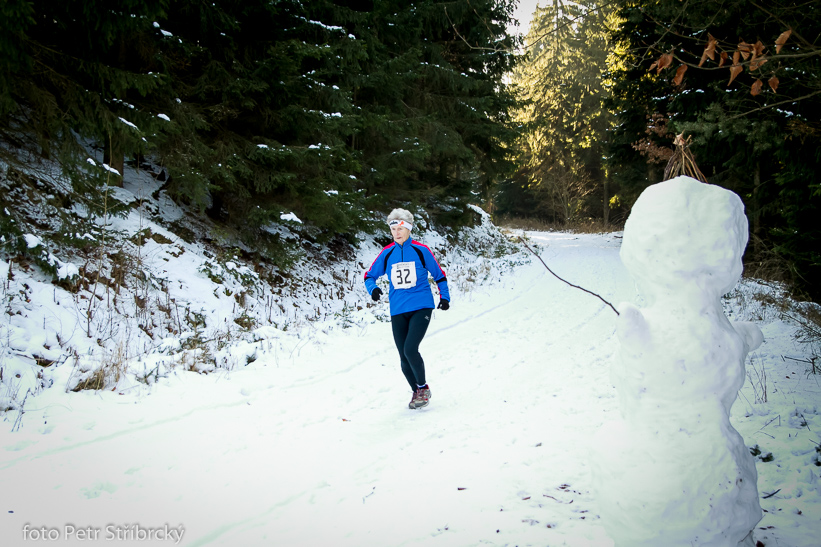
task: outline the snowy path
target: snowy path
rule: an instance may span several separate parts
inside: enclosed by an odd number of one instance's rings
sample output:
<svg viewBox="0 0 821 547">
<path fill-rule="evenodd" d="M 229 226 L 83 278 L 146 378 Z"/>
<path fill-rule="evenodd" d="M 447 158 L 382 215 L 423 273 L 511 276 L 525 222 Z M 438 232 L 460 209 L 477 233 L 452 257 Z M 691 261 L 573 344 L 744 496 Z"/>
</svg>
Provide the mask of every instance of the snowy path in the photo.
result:
<svg viewBox="0 0 821 547">
<path fill-rule="evenodd" d="M 455 296 L 449 312 L 437 311 L 422 347 L 432 391 L 431 406 L 416 412 L 406 409 L 410 393 L 401 375 L 388 323 L 315 334 L 310 340 L 290 339 L 241 371 L 205 376 L 184 372 L 141 393 L 84 393 L 67 395 L 54 387 L 29 404 L 20 431 L 11 434 L 8 422 L 0 435 L 0 491 L 3 499 L 0 544 L 10 546 L 38 543 L 23 540 L 24 524 L 58 531 L 61 545 L 104 543 L 119 526 L 127 539 L 137 523 L 143 530 L 182 526 L 186 530 L 180 545 L 271 545 L 386 546 L 557 545 L 606 547 L 612 544 L 597 521 L 597 505 L 590 492 L 587 442 L 617 403 L 607 375 L 615 346 L 613 311 L 595 298 L 559 282 L 535 260 L 498 285 Z M 633 298 L 633 284 L 618 259 L 618 238 L 561 234 L 532 234 L 545 248 L 542 256 L 558 275 L 596 292 L 614 304 Z M 98 542 L 66 538 L 66 525 L 97 532 Z M 116 541 L 117 545 L 169 543 L 165 541 Z"/>
</svg>

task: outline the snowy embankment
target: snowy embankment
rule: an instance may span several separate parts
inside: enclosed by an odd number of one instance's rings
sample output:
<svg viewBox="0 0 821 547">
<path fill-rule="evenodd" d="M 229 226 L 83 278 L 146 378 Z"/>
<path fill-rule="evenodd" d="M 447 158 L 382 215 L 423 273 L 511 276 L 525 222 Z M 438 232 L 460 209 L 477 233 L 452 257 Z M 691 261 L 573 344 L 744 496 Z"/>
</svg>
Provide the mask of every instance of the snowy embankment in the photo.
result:
<svg viewBox="0 0 821 547">
<path fill-rule="evenodd" d="M 386 229 L 381 240 L 362 232 L 356 248 L 341 240 L 320 244 L 293 213 L 283 213 L 281 222 L 267 227 L 273 239 L 283 242 L 280 260 L 290 265 L 278 267 L 262 253 L 253 253 L 232 233 L 216 227 L 171 201 L 150 171 L 127 168 L 124 188 L 110 188 L 105 198 L 108 208 L 125 209 L 125 214 L 98 216 L 73 199 L 72 193 L 60 176 L 43 171 L 0 178 L 4 208 L 0 209 L 0 245 L 11 247 L 11 259 L 0 258 L 0 294 L 5 320 L 0 323 L 0 411 L 22 411 L 25 401 L 56 385 L 61 390 L 130 390 L 154 383 L 181 370 L 209 373 L 236 369 L 254 361 L 264 348 L 274 348 L 276 339 L 296 333 L 304 340 L 337 329 L 389 319 L 387 309 L 370 301 L 362 283 L 363 272 L 390 237 Z M 477 226 L 463 230 L 458 236 L 431 225 L 423 211 L 416 232 L 448 267 L 452 284 L 463 290 L 530 257 L 510 243 L 477 207 L 477 214 Z M 374 214 L 374 225 L 384 229 L 383 217 Z"/>
<path fill-rule="evenodd" d="M 452 309 L 435 313 L 422 349 L 432 390 L 431 406 L 416 412 L 406 409 L 410 395 L 399 368 L 384 302 L 357 310 L 367 300 L 356 273 L 338 305 L 339 314 L 283 328 L 257 327 L 246 340 L 227 339 L 217 354 L 236 361 L 203 375 L 168 365 L 143 384 L 129 378 L 113 390 L 65 392 L 72 365 L 56 366 L 52 386 L 26 402 L 25 412 L 9 411 L 0 431 L 1 545 L 26 545 L 34 542 L 30 530 L 59 536 L 58 545 L 100 543 L 110 539 L 132 545 L 174 542 L 165 525 L 184 531 L 179 545 L 300 545 L 369 546 L 537 545 L 612 546 L 600 525 L 589 472 L 592 434 L 618 409 L 608 372 L 616 349 L 614 312 L 600 301 L 553 278 L 538 262 L 516 259 L 461 261 L 455 255 L 442 261 L 451 278 Z M 793 329 L 751 294 L 765 289 L 747 281 L 724 303 L 732 319 L 757 320 L 767 339 L 747 363 L 752 376 L 733 408 L 732 421 L 750 447 L 759 445 L 758 483 L 764 517 L 755 530 L 756 541 L 778 547 L 814 547 L 821 531 L 821 490 L 816 466 L 821 429 L 818 376 L 805 374 L 806 350 L 792 340 Z M 556 273 L 615 302 L 634 300 L 634 284 L 619 261 L 619 235 L 530 234 L 543 258 Z M 184 336 L 170 336 L 166 359 L 181 355 Z M 188 293 L 214 294 L 214 287 L 194 287 L 193 275 L 184 279 Z M 133 362 L 137 368 L 150 359 L 163 362 L 155 351 Z"/>
</svg>

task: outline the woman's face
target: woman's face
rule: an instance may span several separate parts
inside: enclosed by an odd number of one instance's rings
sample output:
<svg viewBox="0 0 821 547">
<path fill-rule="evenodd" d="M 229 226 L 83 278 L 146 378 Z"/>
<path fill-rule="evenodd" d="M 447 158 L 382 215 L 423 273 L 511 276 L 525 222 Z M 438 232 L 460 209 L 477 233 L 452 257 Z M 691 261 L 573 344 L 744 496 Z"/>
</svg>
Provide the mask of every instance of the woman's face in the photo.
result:
<svg viewBox="0 0 821 547">
<path fill-rule="evenodd" d="M 391 226 L 391 231 L 393 238 L 396 243 L 402 244 L 408 239 L 410 235 L 410 231 L 406 228 L 398 225 L 393 225 L 395 226 Z"/>
</svg>

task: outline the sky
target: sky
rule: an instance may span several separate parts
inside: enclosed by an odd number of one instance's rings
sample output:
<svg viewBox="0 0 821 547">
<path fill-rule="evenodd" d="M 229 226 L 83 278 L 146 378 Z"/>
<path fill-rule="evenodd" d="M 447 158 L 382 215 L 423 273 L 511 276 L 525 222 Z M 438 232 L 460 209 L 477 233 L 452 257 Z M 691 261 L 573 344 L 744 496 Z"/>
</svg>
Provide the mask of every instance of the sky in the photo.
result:
<svg viewBox="0 0 821 547">
<path fill-rule="evenodd" d="M 518 31 L 522 34 L 526 34 L 528 30 L 531 17 L 536 8 L 539 4 L 539 0 L 520 0 L 514 12 L 514 19 L 519 20 L 519 27 Z M 515 33 L 515 27 L 513 30 Z"/>
</svg>

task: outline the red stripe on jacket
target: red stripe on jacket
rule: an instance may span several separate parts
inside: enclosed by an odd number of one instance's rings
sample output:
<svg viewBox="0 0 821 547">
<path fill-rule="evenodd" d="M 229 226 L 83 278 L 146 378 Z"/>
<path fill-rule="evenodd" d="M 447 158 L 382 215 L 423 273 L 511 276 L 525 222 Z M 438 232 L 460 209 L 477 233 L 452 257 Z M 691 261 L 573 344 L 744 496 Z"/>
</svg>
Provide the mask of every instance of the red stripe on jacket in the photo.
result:
<svg viewBox="0 0 821 547">
<path fill-rule="evenodd" d="M 378 259 L 381 257 L 385 250 L 395 245 L 397 243 L 393 242 L 383 248 L 374 260 L 371 265 L 365 273 L 363 278 L 366 279 L 371 270 Z"/>
<path fill-rule="evenodd" d="M 414 244 L 418 245 L 427 249 L 433 258 L 440 270 L 442 274 L 442 275 L 446 277 L 446 274 L 439 263 L 431 249 L 426 245 L 420 242 L 412 240 L 411 243 Z"/>
</svg>

